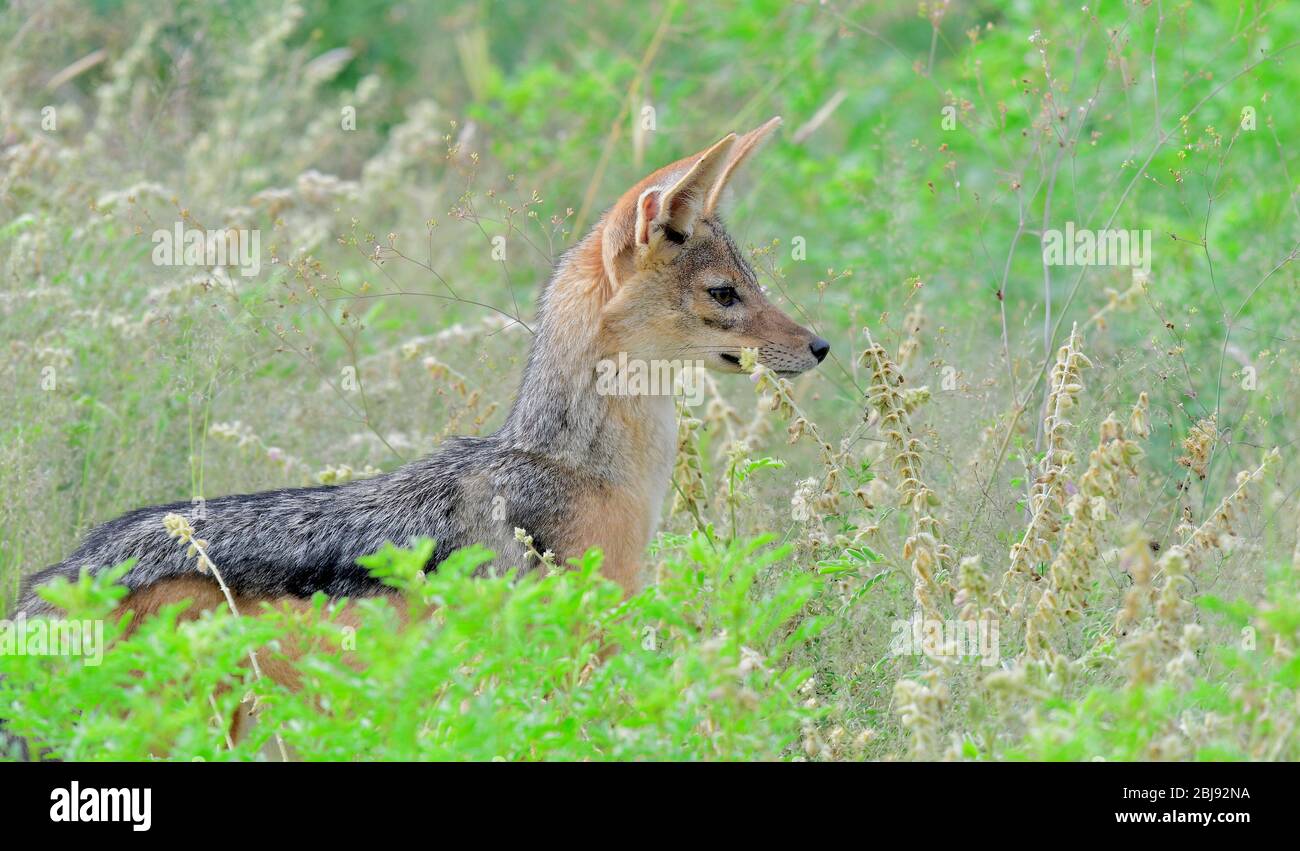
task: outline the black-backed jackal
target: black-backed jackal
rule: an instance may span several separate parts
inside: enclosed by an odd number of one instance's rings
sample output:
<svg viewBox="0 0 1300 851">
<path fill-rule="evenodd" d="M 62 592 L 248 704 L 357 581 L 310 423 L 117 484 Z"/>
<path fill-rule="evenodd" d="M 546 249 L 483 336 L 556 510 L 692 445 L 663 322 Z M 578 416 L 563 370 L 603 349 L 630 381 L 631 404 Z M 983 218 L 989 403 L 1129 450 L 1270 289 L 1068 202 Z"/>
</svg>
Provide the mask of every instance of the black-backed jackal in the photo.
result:
<svg viewBox="0 0 1300 851">
<path fill-rule="evenodd" d="M 385 475 L 335 486 L 280 490 L 211 499 L 191 524 L 246 612 L 261 601 L 304 600 L 316 592 L 356 598 L 386 591 L 355 560 L 389 542 L 403 544 L 420 535 L 436 540 L 435 563 L 456 548 L 477 543 L 496 551 L 500 564 L 525 566 L 524 554 L 514 529 L 527 529 L 537 551 L 552 550 L 560 563 L 595 546 L 604 550 L 604 573 L 632 594 L 639 586 L 642 555 L 656 528 L 670 480 L 677 445 L 676 406 L 671 394 L 601 394 L 595 387 L 599 363 L 623 354 L 627 362 L 695 360 L 722 372 L 739 372 L 742 348 L 756 348 L 760 363 L 786 375 L 816 367 L 830 346 L 772 305 L 716 214 L 721 193 L 737 168 L 780 123 L 776 117 L 745 136 L 729 135 L 703 151 L 663 167 L 627 190 L 582 240 L 563 256 L 543 292 L 535 335 L 518 395 L 501 429 L 488 436 L 450 439 L 439 451 Z M 136 558 L 124 581 L 131 591 L 122 606 L 144 616 L 175 600 L 192 599 L 191 613 L 223 603 L 221 594 L 163 528 L 166 513 L 190 514 L 189 502 L 138 509 L 95 528 L 64 562 L 31 576 L 18 608 L 32 615 L 49 611 L 31 589 L 59 574 L 74 578 L 84 565 L 95 571 Z"/>
</svg>

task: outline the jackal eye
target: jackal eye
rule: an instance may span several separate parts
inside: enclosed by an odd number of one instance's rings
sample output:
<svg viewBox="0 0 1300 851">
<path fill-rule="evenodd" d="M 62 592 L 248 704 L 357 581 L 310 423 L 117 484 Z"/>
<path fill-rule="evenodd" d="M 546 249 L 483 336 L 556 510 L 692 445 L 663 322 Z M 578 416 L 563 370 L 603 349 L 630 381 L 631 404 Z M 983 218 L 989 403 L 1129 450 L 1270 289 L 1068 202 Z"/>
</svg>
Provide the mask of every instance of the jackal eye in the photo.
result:
<svg viewBox="0 0 1300 851">
<path fill-rule="evenodd" d="M 735 288 L 731 286 L 719 286 L 709 288 L 707 291 L 712 298 L 720 305 L 724 307 L 729 307 L 739 302 L 740 300 Z"/>
</svg>

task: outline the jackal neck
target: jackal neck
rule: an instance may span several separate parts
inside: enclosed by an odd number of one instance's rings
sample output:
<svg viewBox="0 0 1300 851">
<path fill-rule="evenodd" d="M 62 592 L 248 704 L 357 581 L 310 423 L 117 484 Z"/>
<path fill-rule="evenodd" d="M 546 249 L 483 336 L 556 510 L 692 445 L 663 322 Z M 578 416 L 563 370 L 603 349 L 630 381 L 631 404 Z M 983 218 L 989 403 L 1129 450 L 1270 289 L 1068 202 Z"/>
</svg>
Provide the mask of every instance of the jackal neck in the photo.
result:
<svg viewBox="0 0 1300 851">
<path fill-rule="evenodd" d="M 598 228 L 565 255 L 543 293 L 533 341 L 517 397 L 499 434 L 513 448 L 554 458 L 568 466 L 584 469 L 602 477 L 625 481 L 669 476 L 676 450 L 676 408 L 672 396 L 601 394 L 596 387 L 597 364 L 609 355 L 598 343 L 602 307 L 610 293 L 599 255 L 600 233 Z"/>
</svg>

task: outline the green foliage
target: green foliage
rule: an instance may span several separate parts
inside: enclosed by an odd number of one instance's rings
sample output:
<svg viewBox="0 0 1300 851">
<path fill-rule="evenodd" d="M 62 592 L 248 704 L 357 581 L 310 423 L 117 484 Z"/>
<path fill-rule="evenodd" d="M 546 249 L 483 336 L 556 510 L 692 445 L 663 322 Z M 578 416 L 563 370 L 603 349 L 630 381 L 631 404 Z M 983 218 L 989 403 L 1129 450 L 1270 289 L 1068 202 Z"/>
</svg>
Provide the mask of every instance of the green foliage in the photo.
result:
<svg viewBox="0 0 1300 851">
<path fill-rule="evenodd" d="M 106 623 L 104 639 L 113 645 L 96 666 L 77 656 L 0 655 L 0 702 L 10 730 L 48 757 L 64 759 L 248 759 L 270 749 L 277 732 L 296 757 L 311 760 L 588 760 L 768 760 L 788 757 L 817 712 L 804 706 L 797 692 L 810 673 L 788 665 L 789 653 L 816 634 L 816 620 L 797 617 L 819 588 L 813 576 L 786 573 L 760 591 L 755 585 L 760 575 L 779 572 L 784 551 L 760 539 L 717 552 L 697 535 L 680 558 L 664 563 L 659 585 L 630 599 L 598 573 L 601 557 L 593 551 L 569 570 L 523 577 L 473 575 L 492 554 L 477 547 L 458 551 L 429 573 L 423 572 L 432 546 L 426 541 L 409 550 L 387 547 L 364 563 L 400 596 L 331 606 L 320 596 L 308 610 L 284 608 L 237 619 L 222 609 L 181 621 L 182 604 L 169 607 L 124 638 L 123 623 Z M 122 595 L 122 567 L 93 579 L 53 586 L 47 594 L 75 619 L 103 620 Z M 252 677 L 244 660 L 251 649 L 266 668 L 294 658 L 300 682 L 297 691 Z M 244 698 L 257 701 L 257 719 L 246 737 L 229 749 L 225 739 L 236 705 Z"/>
</svg>

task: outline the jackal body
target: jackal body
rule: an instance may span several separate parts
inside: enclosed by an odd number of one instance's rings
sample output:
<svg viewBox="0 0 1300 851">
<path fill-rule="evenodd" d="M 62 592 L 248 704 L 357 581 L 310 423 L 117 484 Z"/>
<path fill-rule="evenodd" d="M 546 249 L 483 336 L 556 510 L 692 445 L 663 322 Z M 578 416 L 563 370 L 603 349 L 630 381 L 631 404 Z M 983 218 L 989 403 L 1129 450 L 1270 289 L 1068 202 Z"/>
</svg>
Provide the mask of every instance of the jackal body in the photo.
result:
<svg viewBox="0 0 1300 851">
<path fill-rule="evenodd" d="M 163 528 L 166 513 L 186 514 L 234 593 L 244 600 L 375 595 L 385 589 L 355 562 L 388 542 L 404 544 L 421 535 L 436 540 L 435 563 L 459 547 L 479 543 L 497 552 L 499 565 L 524 567 L 527 561 L 514 529 L 526 529 L 539 552 L 550 548 L 561 562 L 597 546 L 604 551 L 603 572 L 631 593 L 639 587 L 640 558 L 656 529 L 676 454 L 676 409 L 671 395 L 603 395 L 595 390 L 597 363 L 621 353 L 640 361 L 694 359 L 721 371 L 738 372 L 740 349 L 755 347 L 763 364 L 790 375 L 812 368 L 824 357 L 829 345 L 773 307 L 715 213 L 723 187 L 736 168 L 780 122 L 776 118 L 741 138 L 731 134 L 704 151 L 658 170 L 627 191 L 582 240 L 563 256 L 545 289 L 520 391 L 502 427 L 490 436 L 452 438 L 434 453 L 388 474 L 335 486 L 271 491 L 209 499 L 197 515 L 189 502 L 139 509 L 96 527 L 64 562 L 33 575 L 19 608 L 33 615 L 49 609 L 31 589 L 57 575 L 74 578 L 84 565 L 96 571 L 135 557 L 136 563 L 123 580 L 132 593 L 124 606 L 155 609 L 169 587 L 194 590 L 195 564 Z"/>
</svg>

